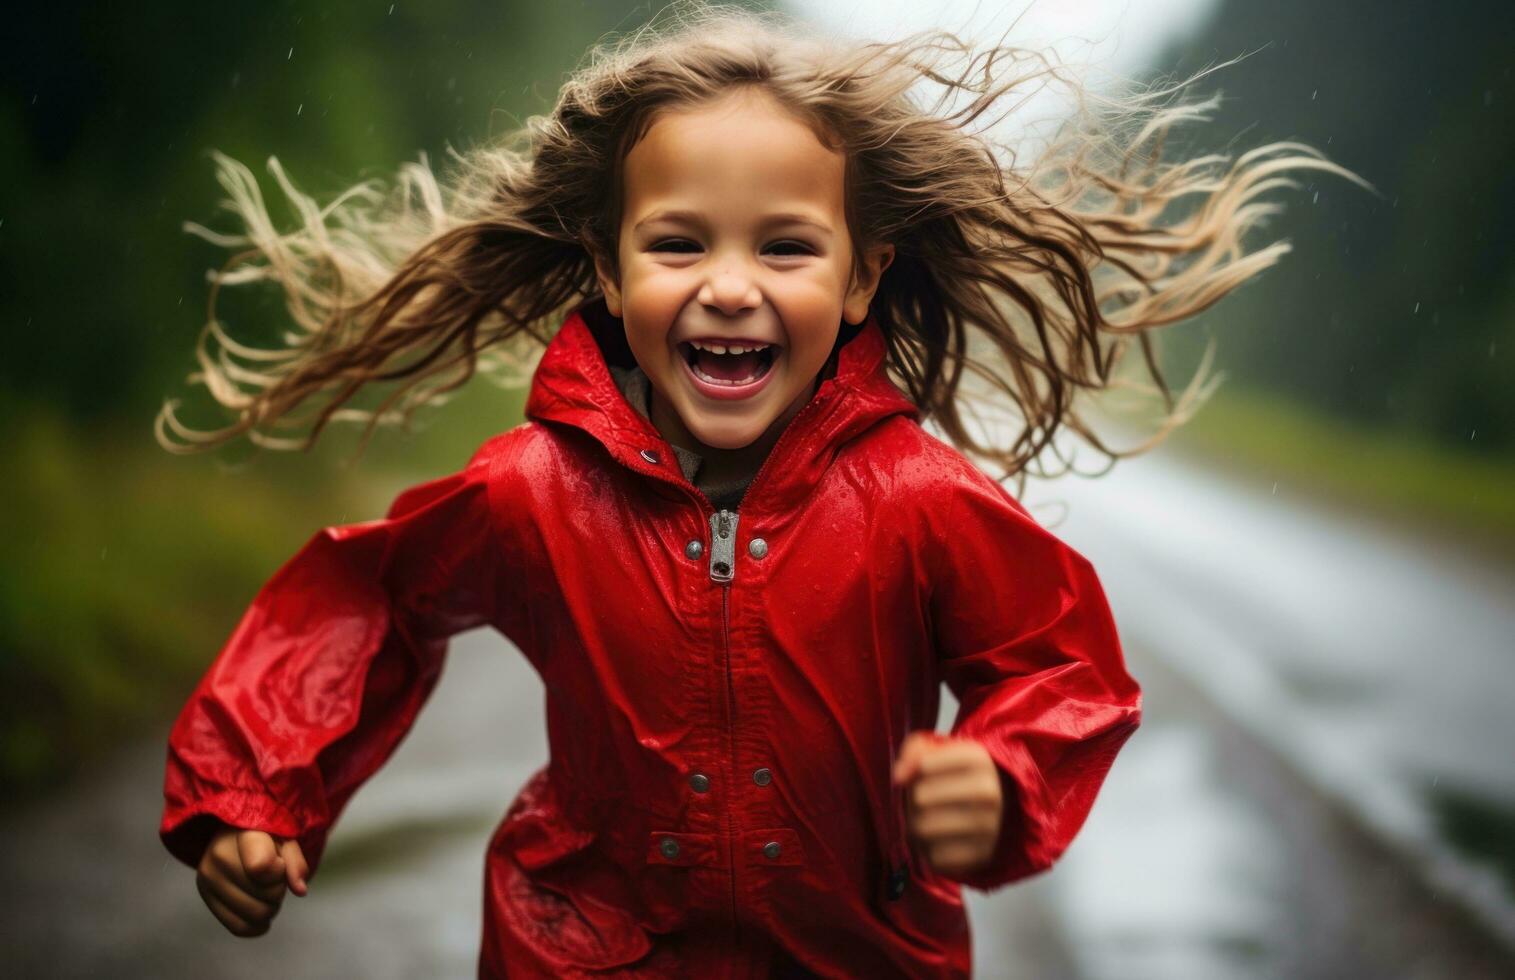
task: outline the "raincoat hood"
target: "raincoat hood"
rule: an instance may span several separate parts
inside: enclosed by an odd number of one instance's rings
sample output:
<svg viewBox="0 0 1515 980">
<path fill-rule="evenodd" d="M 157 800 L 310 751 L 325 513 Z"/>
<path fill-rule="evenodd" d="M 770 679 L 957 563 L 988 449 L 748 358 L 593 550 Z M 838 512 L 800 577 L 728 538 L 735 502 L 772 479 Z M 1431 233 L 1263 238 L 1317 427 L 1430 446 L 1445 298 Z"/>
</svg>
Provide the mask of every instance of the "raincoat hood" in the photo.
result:
<svg viewBox="0 0 1515 980">
<path fill-rule="evenodd" d="M 613 380 L 607 364 L 627 366 L 635 363 L 620 320 L 609 315 L 603 300 L 592 301 L 574 311 L 565 321 L 540 360 L 526 406 L 526 417 L 535 421 L 560 423 L 578 428 L 599 441 L 620 464 L 680 489 L 691 489 L 665 439 L 650 422 L 627 403 Z M 811 399 L 789 423 L 796 435 L 782 435 L 744 498 L 778 509 L 791 507 L 814 487 L 839 445 L 890 416 L 918 417 L 917 407 L 887 378 L 885 337 L 872 314 L 860 326 L 843 323 L 823 378 Z M 650 463 L 643 452 L 651 452 L 658 460 Z M 758 480 L 763 480 L 761 496 L 756 493 Z"/>
</svg>

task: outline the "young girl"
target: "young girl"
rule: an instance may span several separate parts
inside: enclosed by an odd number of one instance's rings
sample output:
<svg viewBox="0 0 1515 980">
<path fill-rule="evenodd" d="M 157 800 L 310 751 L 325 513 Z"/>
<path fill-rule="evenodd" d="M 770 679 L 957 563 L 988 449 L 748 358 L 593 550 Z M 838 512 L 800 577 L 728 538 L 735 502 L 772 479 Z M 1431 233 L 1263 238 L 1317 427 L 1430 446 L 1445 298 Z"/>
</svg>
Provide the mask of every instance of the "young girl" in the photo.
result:
<svg viewBox="0 0 1515 980">
<path fill-rule="evenodd" d="M 1147 332 L 1200 311 L 1278 257 L 1283 244 L 1247 252 L 1243 234 L 1272 209 L 1256 200 L 1288 168 L 1336 169 L 1303 147 L 1271 146 L 1242 157 L 1163 161 L 1162 135 L 1195 107 L 1150 94 L 1125 104 L 1126 116 L 1083 114 L 1031 160 L 970 129 L 1005 97 L 1060 74 L 1007 47 L 977 52 L 940 32 L 885 45 L 820 42 L 772 18 L 708 11 L 604 51 L 567 81 L 550 116 L 530 119 L 522 140 L 466 153 L 447 192 L 419 165 L 390 202 L 366 184 L 320 209 L 276 174 L 307 220 L 301 235 L 274 234 L 250 174 L 224 157 L 222 175 L 248 225 L 253 264 L 219 281 L 278 280 L 304 333 L 280 351 L 252 350 L 208 324 L 223 347 L 198 376 L 239 418 L 214 434 L 186 429 L 167 404 L 157 431 L 169 449 L 203 450 L 244 434 L 265 446 L 309 447 L 330 419 L 392 420 L 462 384 L 486 358 L 507 365 L 522 339 L 544 345 L 521 425 L 488 440 L 461 471 L 401 493 L 385 519 L 322 530 L 265 584 L 178 718 L 170 738 L 161 839 L 192 868 L 209 909 L 236 935 L 261 935 L 288 889 L 305 895 L 334 822 L 358 787 L 390 756 L 438 680 L 449 636 L 487 623 L 515 642 L 545 681 L 551 760 L 522 789 L 488 844 L 481 977 L 688 976 L 967 977 L 971 959 L 961 886 L 991 889 L 1050 867 L 1080 828 L 1117 751 L 1138 726 L 1141 704 L 1094 570 L 961 454 L 920 427 L 932 421 L 956 444 L 1022 478 L 1065 424 L 1105 449 L 1074 411 L 1073 395 L 1110 386 L 1123 339 L 1135 336 L 1165 397 Z M 986 404 L 1014 404 L 1022 427 L 1007 447 L 970 424 L 963 385 L 973 377 Z M 342 407 L 365 383 L 405 382 L 374 412 Z M 943 681 L 961 704 L 949 737 L 933 733 Z M 324 405 L 303 442 L 271 431 L 311 423 L 293 414 L 310 400 Z M 930 110 L 911 91 L 925 78 L 944 87 Z M 1167 206 L 1193 195 L 1198 209 L 1174 219 Z"/>
</svg>

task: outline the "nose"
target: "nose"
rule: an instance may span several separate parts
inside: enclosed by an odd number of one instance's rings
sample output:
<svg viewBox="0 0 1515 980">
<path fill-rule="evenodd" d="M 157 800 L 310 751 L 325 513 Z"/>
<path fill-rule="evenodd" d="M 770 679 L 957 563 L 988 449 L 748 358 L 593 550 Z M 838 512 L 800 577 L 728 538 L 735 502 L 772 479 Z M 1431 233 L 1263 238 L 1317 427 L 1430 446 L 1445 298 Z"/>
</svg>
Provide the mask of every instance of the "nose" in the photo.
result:
<svg viewBox="0 0 1515 980">
<path fill-rule="evenodd" d="M 762 297 L 754 277 L 737 262 L 728 261 L 712 269 L 701 286 L 697 298 L 701 304 L 718 309 L 725 315 L 734 315 L 748 309 L 755 309 L 761 305 Z"/>
</svg>

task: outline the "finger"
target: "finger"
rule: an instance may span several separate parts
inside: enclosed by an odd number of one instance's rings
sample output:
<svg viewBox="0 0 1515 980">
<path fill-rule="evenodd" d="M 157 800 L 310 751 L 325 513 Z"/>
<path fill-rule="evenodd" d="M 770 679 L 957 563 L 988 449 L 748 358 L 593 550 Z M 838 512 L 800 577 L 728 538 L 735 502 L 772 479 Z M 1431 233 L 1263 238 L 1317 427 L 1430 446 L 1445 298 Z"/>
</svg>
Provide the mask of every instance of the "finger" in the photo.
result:
<svg viewBox="0 0 1515 980">
<path fill-rule="evenodd" d="M 929 751 L 923 754 L 919 762 L 920 772 L 927 775 L 943 774 L 959 770 L 993 765 L 992 757 L 982 744 L 974 740 L 958 738 L 944 740 L 928 747 Z"/>
<path fill-rule="evenodd" d="M 997 806 L 1001 804 L 1001 792 L 997 772 L 990 770 L 976 770 L 967 772 L 954 772 L 943 775 L 923 776 L 912 785 L 908 793 L 917 807 L 923 809 L 945 804 L 980 804 L 988 806 Z"/>
<path fill-rule="evenodd" d="M 240 849 L 233 840 L 230 846 L 212 855 L 211 868 L 206 871 L 219 881 L 224 881 L 246 893 L 267 902 L 273 902 L 281 899 L 286 889 L 285 881 L 281 878 L 269 885 L 254 880 L 243 865 Z"/>
<path fill-rule="evenodd" d="M 973 869 L 982 865 L 990 855 L 989 848 L 977 839 L 960 838 L 940 841 L 928 845 L 928 856 L 933 868 L 940 872 L 951 874 L 959 874 Z"/>
<path fill-rule="evenodd" d="M 298 841 L 292 838 L 284 842 L 280 852 L 285 861 L 289 888 L 301 897 L 307 895 L 309 866 Z"/>
<path fill-rule="evenodd" d="M 209 883 L 211 892 L 239 917 L 250 925 L 256 925 L 269 919 L 277 913 L 281 901 L 268 901 L 250 893 L 230 882 L 217 882 L 213 880 Z"/>
<path fill-rule="evenodd" d="M 270 834 L 260 831 L 245 831 L 237 836 L 239 854 L 242 866 L 247 876 L 258 885 L 271 885 L 283 883 L 285 876 L 284 861 L 279 855 L 276 845 Z"/>
<path fill-rule="evenodd" d="M 892 773 L 894 781 L 898 786 L 907 783 L 914 779 L 919 771 L 921 759 L 925 756 L 939 737 L 933 732 L 912 732 L 903 742 Z"/>
<path fill-rule="evenodd" d="M 940 806 L 922 811 L 918 814 L 913 827 L 914 833 L 925 841 L 932 842 L 959 837 L 991 838 L 997 835 L 999 827 L 997 817 L 990 808 L 975 804 Z"/>
<path fill-rule="evenodd" d="M 220 898 L 205 882 L 199 885 L 201 897 L 214 916 L 232 933 L 240 937 L 249 937 L 262 934 L 269 927 L 265 924 L 260 928 L 249 923 L 230 908 Z"/>
</svg>

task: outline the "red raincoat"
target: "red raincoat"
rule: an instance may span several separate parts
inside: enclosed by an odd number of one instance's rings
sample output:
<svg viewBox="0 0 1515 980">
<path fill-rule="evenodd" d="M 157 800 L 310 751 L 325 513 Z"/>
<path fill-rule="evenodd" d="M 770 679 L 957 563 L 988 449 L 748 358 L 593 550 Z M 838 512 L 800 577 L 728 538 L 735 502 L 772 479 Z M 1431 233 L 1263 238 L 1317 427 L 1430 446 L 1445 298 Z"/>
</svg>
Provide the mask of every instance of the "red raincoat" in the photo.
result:
<svg viewBox="0 0 1515 980">
<path fill-rule="evenodd" d="M 669 445 L 616 389 L 605 360 L 631 361 L 617 322 L 592 303 L 570 316 L 542 356 L 522 425 L 489 439 L 462 471 L 401 493 L 385 519 L 321 530 L 266 583 L 179 716 L 170 737 L 161 840 L 184 864 L 197 865 L 215 818 L 299 840 L 315 871 L 332 825 L 356 789 L 390 756 L 438 680 L 450 634 L 489 624 L 516 643 L 545 681 L 550 760 L 523 788 L 488 844 L 481 977 L 561 977 L 619 966 L 627 977 L 762 977 L 786 962 L 827 977 L 968 977 L 972 958 L 960 885 L 989 889 L 1051 866 L 1083 823 L 1114 756 L 1140 722 L 1140 689 L 1127 673 L 1105 597 L 1089 562 L 1036 523 L 1004 489 L 917 424 L 914 407 L 885 377 L 883 335 L 873 320 L 841 337 L 833 371 L 785 431 L 735 511 L 718 513 L 683 476 Z M 988 867 L 956 878 L 933 872 L 907 842 L 903 790 L 891 785 L 891 765 L 907 732 L 934 727 L 942 681 L 961 702 L 951 733 L 983 743 L 1002 772 L 1006 808 L 997 852 Z"/>
</svg>

